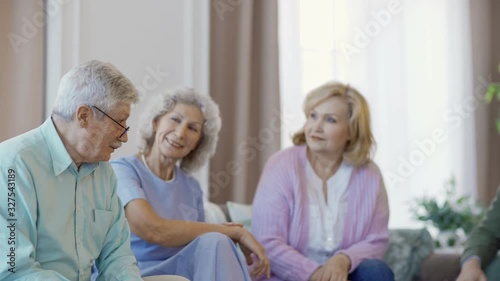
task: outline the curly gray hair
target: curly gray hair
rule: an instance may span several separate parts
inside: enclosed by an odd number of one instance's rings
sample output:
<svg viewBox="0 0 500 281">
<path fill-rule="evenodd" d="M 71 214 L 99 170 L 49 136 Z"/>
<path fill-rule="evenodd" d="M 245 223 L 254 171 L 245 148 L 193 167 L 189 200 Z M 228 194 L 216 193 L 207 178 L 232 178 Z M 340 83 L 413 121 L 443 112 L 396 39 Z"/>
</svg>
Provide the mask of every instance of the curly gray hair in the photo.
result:
<svg viewBox="0 0 500 281">
<path fill-rule="evenodd" d="M 146 110 L 142 115 L 139 125 L 139 143 L 138 147 L 141 154 L 148 154 L 154 142 L 155 134 L 153 123 L 159 118 L 165 114 L 173 110 L 176 104 L 184 104 L 197 106 L 203 114 L 205 121 L 203 127 L 201 138 L 196 148 L 192 151 L 180 161 L 180 167 L 185 171 L 189 173 L 196 171 L 215 153 L 221 127 L 221 121 L 219 107 L 209 96 L 199 94 L 196 90 L 187 87 L 183 87 L 170 91 L 166 91 L 161 93 L 156 97 L 150 100 L 150 104 Z"/>
</svg>

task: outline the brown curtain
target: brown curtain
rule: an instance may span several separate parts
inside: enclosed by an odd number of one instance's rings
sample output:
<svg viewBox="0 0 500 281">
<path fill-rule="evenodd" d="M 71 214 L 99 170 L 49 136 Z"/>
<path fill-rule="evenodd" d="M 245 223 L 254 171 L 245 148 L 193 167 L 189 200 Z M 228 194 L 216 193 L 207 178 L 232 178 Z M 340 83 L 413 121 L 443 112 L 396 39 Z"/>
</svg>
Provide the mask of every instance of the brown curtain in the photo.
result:
<svg viewBox="0 0 500 281">
<path fill-rule="evenodd" d="M 224 203 L 229 200 L 241 203 L 251 203 L 260 175 L 269 156 L 280 148 L 279 88 L 278 61 L 278 12 L 277 1 L 262 0 L 244 1 L 213 1 L 210 14 L 210 94 L 220 106 L 222 121 L 222 128 L 217 151 L 210 164 L 209 180 L 210 184 L 210 200 L 217 203 Z"/>
<path fill-rule="evenodd" d="M 474 95 L 481 97 L 485 93 L 490 79 L 497 82 L 500 81 L 500 76 L 498 72 L 497 67 L 500 62 L 500 39 L 496 36 L 500 27 L 500 22 L 496 21 L 496 16 L 500 11 L 500 3 L 497 1 L 486 0 L 480 1 L 471 0 L 471 35 L 473 60 L 474 90 Z M 500 107 L 498 101 L 490 105 L 483 103 L 479 103 L 476 112 L 476 137 L 478 190 L 477 193 L 479 200 L 485 205 L 489 205 L 495 195 L 500 182 L 500 136 L 495 127 L 495 120 L 500 112 Z"/>
<path fill-rule="evenodd" d="M 44 97 L 44 16 L 43 1 L 35 0 L 1 0 L 0 5 L 0 92 L 0 142 L 39 126 L 43 122 Z"/>
<path fill-rule="evenodd" d="M 496 129 L 495 121 L 500 115 L 500 104 L 497 100 L 489 109 L 489 115 L 487 124 L 488 140 L 488 163 L 487 167 L 488 179 L 487 184 L 484 190 L 479 190 L 479 198 L 488 205 L 494 197 L 500 184 L 500 134 Z M 488 63 L 489 71 L 488 76 L 490 76 L 494 82 L 500 82 L 500 76 L 498 67 L 500 63 L 500 39 L 498 36 L 498 32 L 500 29 L 500 23 L 497 16 L 500 12 L 500 1 L 492 0 L 486 2 L 489 3 L 489 15 L 486 17 L 490 26 L 488 30 L 488 43 L 491 45 L 489 55 L 490 59 Z M 477 56 L 481 56 L 480 52 Z"/>
</svg>

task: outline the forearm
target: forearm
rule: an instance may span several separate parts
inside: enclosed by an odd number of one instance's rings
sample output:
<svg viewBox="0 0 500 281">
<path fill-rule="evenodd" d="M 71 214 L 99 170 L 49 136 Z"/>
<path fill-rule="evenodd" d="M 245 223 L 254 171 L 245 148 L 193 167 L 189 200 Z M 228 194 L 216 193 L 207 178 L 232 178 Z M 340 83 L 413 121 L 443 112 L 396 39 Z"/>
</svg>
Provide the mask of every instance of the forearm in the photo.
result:
<svg viewBox="0 0 500 281">
<path fill-rule="evenodd" d="M 166 247 L 177 247 L 184 246 L 203 234 L 211 232 L 218 232 L 226 235 L 235 241 L 239 241 L 242 234 L 245 230 L 238 227 L 231 227 L 222 225 L 205 223 L 196 221 L 182 220 L 173 220 L 162 217 L 157 214 L 145 199 L 139 199 L 129 202 L 125 207 L 125 213 L 132 232 L 141 239 L 150 243 L 160 245 Z"/>
<path fill-rule="evenodd" d="M 344 250 L 340 250 L 335 254 L 343 254 L 347 256 L 350 260 L 350 273 L 354 271 L 363 259 L 382 259 L 385 252 L 387 248 L 388 244 L 385 240 L 382 240 L 374 242 L 364 241 L 354 244 L 350 247 Z"/>
<path fill-rule="evenodd" d="M 479 260 L 477 259 L 470 259 L 469 261 L 465 262 L 462 266 L 460 274 L 458 277 L 457 281 L 469 281 L 473 280 L 482 281 L 486 281 L 486 278 L 483 271 L 481 270 L 481 266 Z"/>
<path fill-rule="evenodd" d="M 307 257 L 292 247 L 279 241 L 268 241 L 266 246 L 266 252 L 271 261 L 271 265 L 273 273 L 284 280 L 291 280 L 295 281 L 304 280 L 309 280 L 313 274 L 321 265 L 315 261 Z"/>
<path fill-rule="evenodd" d="M 129 281 L 142 281 L 139 269 L 136 262 L 135 258 L 132 256 L 121 256 L 112 260 L 112 262 L 108 262 L 106 267 L 102 269 L 99 267 L 99 275 L 96 281 L 118 280 Z"/>
<path fill-rule="evenodd" d="M 500 220 L 500 202 L 499 198 L 500 194 L 500 189 L 496 197 L 484 218 L 481 222 L 471 233 L 466 241 L 464 253 L 462 255 L 462 262 L 471 256 L 475 255 L 479 256 L 483 267 L 487 266 L 495 256 L 500 246 L 500 224 L 498 223 Z"/>
<path fill-rule="evenodd" d="M 500 247 L 499 240 L 495 236 L 491 229 L 482 225 L 480 225 L 470 234 L 468 239 L 465 244 L 465 248 L 461 258 L 461 262 L 463 262 L 468 258 L 472 256 L 477 256 L 481 259 L 481 263 L 484 268 L 492 261 Z"/>
<path fill-rule="evenodd" d="M 171 220 L 163 219 L 154 226 L 151 226 L 149 231 L 140 231 L 140 234 L 136 234 L 142 239 L 150 243 L 161 245 L 167 247 L 174 247 L 185 246 L 198 237 L 206 233 L 213 232 L 217 232 L 226 235 L 234 241 L 239 241 L 242 229 L 238 227 L 231 227 L 222 225 L 199 222 L 191 221 Z"/>
</svg>

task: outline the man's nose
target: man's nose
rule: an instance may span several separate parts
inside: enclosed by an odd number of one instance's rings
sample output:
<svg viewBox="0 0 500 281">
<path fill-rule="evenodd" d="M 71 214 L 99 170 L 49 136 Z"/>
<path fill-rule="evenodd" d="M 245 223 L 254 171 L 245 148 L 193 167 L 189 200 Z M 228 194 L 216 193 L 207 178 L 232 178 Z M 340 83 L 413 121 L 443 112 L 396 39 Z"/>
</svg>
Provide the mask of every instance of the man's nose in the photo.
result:
<svg viewBox="0 0 500 281">
<path fill-rule="evenodd" d="M 128 140 L 128 130 L 127 130 L 118 138 L 121 142 L 126 143 Z"/>
</svg>

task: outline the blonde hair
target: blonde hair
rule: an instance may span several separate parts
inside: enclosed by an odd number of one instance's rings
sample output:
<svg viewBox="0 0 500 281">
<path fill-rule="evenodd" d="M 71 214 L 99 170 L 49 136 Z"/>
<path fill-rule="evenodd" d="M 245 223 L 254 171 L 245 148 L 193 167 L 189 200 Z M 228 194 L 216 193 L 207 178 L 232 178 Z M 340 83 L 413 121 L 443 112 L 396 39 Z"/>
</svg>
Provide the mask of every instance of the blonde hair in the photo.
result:
<svg viewBox="0 0 500 281">
<path fill-rule="evenodd" d="M 139 126 L 139 141 L 138 148 L 141 154 L 146 154 L 150 151 L 155 139 L 155 133 L 153 123 L 160 117 L 173 110 L 176 104 L 184 104 L 197 106 L 203 114 L 205 120 L 203 127 L 201 138 L 195 149 L 182 159 L 180 161 L 180 167 L 188 173 L 193 172 L 200 168 L 215 152 L 221 127 L 221 123 L 220 112 L 217 104 L 208 96 L 198 94 L 194 89 L 185 87 L 169 91 L 163 92 L 151 100 L 149 106 L 143 114 Z"/>
<path fill-rule="evenodd" d="M 304 101 L 303 108 L 306 118 L 315 107 L 327 99 L 333 97 L 338 97 L 342 99 L 347 103 L 349 118 L 349 127 L 350 139 L 345 148 L 343 155 L 343 159 L 348 163 L 355 166 L 360 166 L 367 163 L 371 158 L 372 150 L 375 144 L 370 125 L 370 116 L 368 104 L 364 97 L 354 88 L 339 82 L 327 82 L 308 93 Z M 304 127 L 293 135 L 292 140 L 295 145 L 302 145 L 306 143 Z"/>
</svg>

